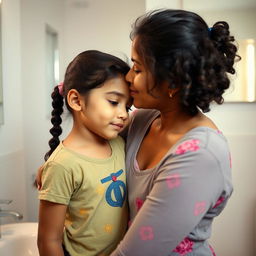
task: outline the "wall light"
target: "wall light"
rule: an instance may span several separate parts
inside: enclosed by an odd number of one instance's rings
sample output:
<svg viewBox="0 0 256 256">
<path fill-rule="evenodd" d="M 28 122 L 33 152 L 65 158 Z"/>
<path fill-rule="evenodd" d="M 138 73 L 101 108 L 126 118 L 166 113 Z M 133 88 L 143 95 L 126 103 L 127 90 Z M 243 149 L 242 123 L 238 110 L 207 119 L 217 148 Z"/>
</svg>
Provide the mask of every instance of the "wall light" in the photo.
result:
<svg viewBox="0 0 256 256">
<path fill-rule="evenodd" d="M 247 40 L 246 53 L 246 73 L 247 87 L 246 85 L 247 91 L 247 98 L 248 102 L 252 102 L 255 101 L 255 59 L 255 40 L 249 39 L 251 40 Z"/>
</svg>

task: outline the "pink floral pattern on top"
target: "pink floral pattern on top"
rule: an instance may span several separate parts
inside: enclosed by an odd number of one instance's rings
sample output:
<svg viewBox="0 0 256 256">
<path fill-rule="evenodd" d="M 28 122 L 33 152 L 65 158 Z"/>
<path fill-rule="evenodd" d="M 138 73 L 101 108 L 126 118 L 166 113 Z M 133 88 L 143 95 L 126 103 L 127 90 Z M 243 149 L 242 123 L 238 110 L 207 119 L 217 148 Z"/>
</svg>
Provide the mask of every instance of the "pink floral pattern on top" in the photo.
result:
<svg viewBox="0 0 256 256">
<path fill-rule="evenodd" d="M 188 140 L 184 142 L 180 145 L 178 147 L 175 152 L 176 154 L 180 155 L 185 153 L 189 151 L 192 152 L 194 152 L 198 150 L 199 148 L 198 143 L 199 145 L 199 140 L 195 139 L 191 139 L 193 140 Z"/>
<path fill-rule="evenodd" d="M 213 208 L 215 208 L 221 204 L 225 199 L 226 198 L 221 196 L 217 201 Z"/>
<path fill-rule="evenodd" d="M 211 251 L 213 256 L 217 256 L 216 255 L 212 247 L 209 245 L 209 247 Z"/>
<path fill-rule="evenodd" d="M 166 179 L 167 185 L 169 189 L 172 189 L 180 186 L 181 183 L 180 178 L 180 174 L 176 173 L 178 174 L 173 174 L 169 175 Z"/>
<path fill-rule="evenodd" d="M 140 236 L 141 240 L 153 240 L 154 238 L 153 228 L 150 226 L 143 226 L 145 227 L 141 227 L 140 230 Z"/>
<path fill-rule="evenodd" d="M 197 202 L 195 205 L 194 211 L 194 215 L 197 216 L 203 213 L 206 209 L 206 202 L 202 201 L 203 202 Z"/>
<path fill-rule="evenodd" d="M 137 211 L 139 211 L 142 206 L 144 202 L 142 199 L 138 198 L 136 198 L 136 202 L 134 203 L 136 203 Z"/>
<path fill-rule="evenodd" d="M 172 251 L 175 252 L 176 252 L 183 256 L 193 251 L 193 244 L 195 243 L 188 238 L 186 238 Z"/>
</svg>

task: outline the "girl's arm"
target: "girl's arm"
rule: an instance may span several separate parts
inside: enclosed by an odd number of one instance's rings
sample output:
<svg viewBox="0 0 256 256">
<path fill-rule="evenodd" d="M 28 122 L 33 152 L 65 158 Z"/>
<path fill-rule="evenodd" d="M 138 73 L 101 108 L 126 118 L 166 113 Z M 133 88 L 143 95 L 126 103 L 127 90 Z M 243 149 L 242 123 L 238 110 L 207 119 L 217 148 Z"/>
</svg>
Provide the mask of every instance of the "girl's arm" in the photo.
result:
<svg viewBox="0 0 256 256">
<path fill-rule="evenodd" d="M 62 248 L 63 234 L 64 225 L 65 217 L 67 206 L 62 204 L 53 203 L 45 200 L 40 200 L 39 215 L 38 239 L 37 243 L 40 255 L 41 256 L 52 256 L 50 255 L 59 256 L 65 256 Z"/>
</svg>

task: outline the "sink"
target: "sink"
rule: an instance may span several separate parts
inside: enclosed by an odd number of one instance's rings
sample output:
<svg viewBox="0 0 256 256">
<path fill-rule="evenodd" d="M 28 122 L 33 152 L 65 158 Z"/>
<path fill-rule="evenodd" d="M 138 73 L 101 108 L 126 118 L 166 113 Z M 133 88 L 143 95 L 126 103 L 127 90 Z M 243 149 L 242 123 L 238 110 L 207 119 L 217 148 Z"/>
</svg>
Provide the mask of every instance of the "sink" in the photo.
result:
<svg viewBox="0 0 256 256">
<path fill-rule="evenodd" d="M 25 223 L 21 223 L 7 224 L 1 226 L 1 233 L 2 237 L 0 239 L 0 255 L 3 256 L 39 256 L 37 245 L 37 235 L 38 223 L 30 222 Z"/>
</svg>

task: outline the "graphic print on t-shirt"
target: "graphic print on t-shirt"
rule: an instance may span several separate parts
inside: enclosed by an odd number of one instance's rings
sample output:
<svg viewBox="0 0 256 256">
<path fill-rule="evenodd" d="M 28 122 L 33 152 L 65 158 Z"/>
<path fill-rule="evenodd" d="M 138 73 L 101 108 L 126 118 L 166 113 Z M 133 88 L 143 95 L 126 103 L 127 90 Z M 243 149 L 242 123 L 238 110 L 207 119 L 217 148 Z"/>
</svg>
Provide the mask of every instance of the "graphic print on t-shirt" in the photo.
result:
<svg viewBox="0 0 256 256">
<path fill-rule="evenodd" d="M 112 173 L 108 176 L 102 179 L 101 178 L 101 183 L 111 182 L 107 189 L 105 197 L 108 204 L 113 207 L 122 207 L 125 200 L 126 194 L 126 186 L 124 182 L 120 180 L 116 179 L 123 173 L 123 170 L 121 169 L 115 173 Z"/>
</svg>

